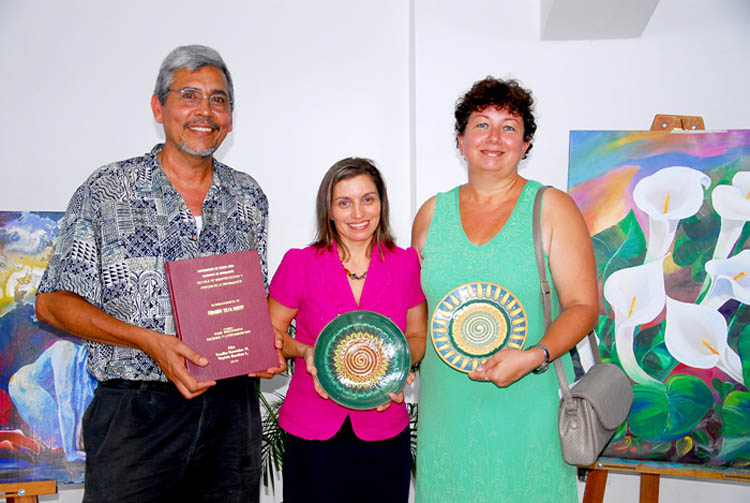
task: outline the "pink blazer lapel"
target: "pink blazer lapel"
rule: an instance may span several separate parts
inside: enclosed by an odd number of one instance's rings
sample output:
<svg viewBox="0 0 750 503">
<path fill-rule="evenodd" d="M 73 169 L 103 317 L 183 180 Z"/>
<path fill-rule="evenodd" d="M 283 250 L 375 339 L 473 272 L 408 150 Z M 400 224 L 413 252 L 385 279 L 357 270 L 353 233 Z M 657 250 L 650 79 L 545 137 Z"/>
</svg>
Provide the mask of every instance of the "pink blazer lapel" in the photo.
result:
<svg viewBox="0 0 750 503">
<path fill-rule="evenodd" d="M 324 289 L 329 298 L 327 299 L 339 314 L 356 309 L 356 305 L 345 274 L 344 268 L 339 259 L 336 243 L 334 241 L 332 251 L 322 250 L 323 257 L 320 262 L 322 282 L 324 283 Z"/>
<path fill-rule="evenodd" d="M 372 256 L 360 302 L 359 308 L 374 311 L 376 311 L 381 299 L 389 289 L 392 280 L 390 272 L 385 262 L 381 258 L 381 253 L 377 248 L 372 251 Z M 387 259 L 388 251 L 379 245 L 382 251 L 383 256 Z"/>
</svg>

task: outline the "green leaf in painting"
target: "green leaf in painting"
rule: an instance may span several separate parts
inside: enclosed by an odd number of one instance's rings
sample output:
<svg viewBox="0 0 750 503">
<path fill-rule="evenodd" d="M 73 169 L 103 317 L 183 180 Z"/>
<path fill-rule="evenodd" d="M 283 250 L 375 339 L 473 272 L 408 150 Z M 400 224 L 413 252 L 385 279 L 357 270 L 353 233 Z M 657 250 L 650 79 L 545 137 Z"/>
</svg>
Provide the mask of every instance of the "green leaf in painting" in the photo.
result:
<svg viewBox="0 0 750 503">
<path fill-rule="evenodd" d="M 742 370 L 744 383 L 746 387 L 750 385 L 750 325 L 745 325 L 739 335 L 737 342 L 737 350 L 742 362 Z"/>
<path fill-rule="evenodd" d="M 665 379 L 671 372 L 678 363 L 669 352 L 664 341 L 665 321 L 659 323 L 645 328 L 641 328 L 634 340 L 634 353 L 640 366 L 649 374 L 659 380 Z"/>
<path fill-rule="evenodd" d="M 706 384 L 700 379 L 694 376 L 686 375 L 674 375 L 668 379 L 663 389 L 656 387 L 637 384 L 633 386 L 634 398 L 633 405 L 628 417 L 631 433 L 650 442 L 672 441 L 689 434 L 713 406 L 713 394 Z"/>
<path fill-rule="evenodd" d="M 659 442 L 652 445 L 650 451 L 653 453 L 665 454 L 671 450 L 672 446 L 671 442 Z"/>
<path fill-rule="evenodd" d="M 610 442 L 611 443 L 618 441 L 624 438 L 627 433 L 628 428 L 627 427 L 627 421 L 623 421 L 623 422 L 617 429 Z"/>
<path fill-rule="evenodd" d="M 643 440 L 655 441 L 661 438 L 661 435 L 669 418 L 669 411 L 666 396 L 663 390 L 656 387 L 634 384 L 633 389 L 634 397 L 632 406 L 628 416 L 628 421 L 631 433 Z"/>
<path fill-rule="evenodd" d="M 597 277 L 603 284 L 612 273 L 622 268 L 640 265 L 643 261 L 646 250 L 646 238 L 632 210 L 618 224 L 606 229 L 592 237 L 592 241 L 597 265 Z"/>
<path fill-rule="evenodd" d="M 614 344 L 614 320 L 607 316 L 599 315 L 599 322 L 596 328 L 596 332 L 600 341 L 600 351 L 603 360 L 619 365 L 619 359 L 617 355 L 613 350 Z"/>
<path fill-rule="evenodd" d="M 703 282 L 706 275 L 704 266 L 706 262 L 711 259 L 716 239 L 708 240 L 704 242 L 692 239 L 686 234 L 678 232 L 674 244 L 672 257 L 674 262 L 681 267 L 690 267 L 691 279 L 697 283 Z"/>
<path fill-rule="evenodd" d="M 727 342 L 730 347 L 739 353 L 739 339 L 745 334 L 750 334 L 750 306 L 733 300 L 724 305 L 721 310 L 727 319 L 729 333 L 728 334 Z"/>
<path fill-rule="evenodd" d="M 734 382 L 726 381 L 722 383 L 722 387 L 720 393 L 721 399 L 724 400 L 726 396 L 732 392 L 736 389 Z"/>
<path fill-rule="evenodd" d="M 692 450 L 693 446 L 693 440 L 689 435 L 678 440 L 677 441 L 675 446 L 676 452 L 676 456 L 680 457 L 685 455 Z"/>
<path fill-rule="evenodd" d="M 691 435 L 696 446 L 700 446 L 707 447 L 710 443 L 710 439 L 708 435 L 705 431 L 699 430 L 695 430 Z"/>
<path fill-rule="evenodd" d="M 645 354 L 641 365 L 644 370 L 658 380 L 663 380 L 670 374 L 678 362 L 669 352 L 663 342 L 654 346 Z"/>
<path fill-rule="evenodd" d="M 711 381 L 714 388 L 718 393 L 719 391 L 720 393 L 723 382 L 719 378 L 715 377 L 713 377 Z"/>
<path fill-rule="evenodd" d="M 728 395 L 722 407 L 721 416 L 723 424 L 723 431 L 724 441 L 718 458 L 726 461 L 730 461 L 737 458 L 741 458 L 750 459 L 750 392 L 740 391 L 734 391 Z"/>
</svg>

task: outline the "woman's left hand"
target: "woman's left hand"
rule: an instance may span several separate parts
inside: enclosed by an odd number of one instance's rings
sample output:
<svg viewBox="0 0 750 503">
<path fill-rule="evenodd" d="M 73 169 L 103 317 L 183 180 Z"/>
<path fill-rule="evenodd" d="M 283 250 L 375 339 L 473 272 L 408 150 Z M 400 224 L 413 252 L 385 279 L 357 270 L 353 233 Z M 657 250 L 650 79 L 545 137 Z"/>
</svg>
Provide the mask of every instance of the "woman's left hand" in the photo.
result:
<svg viewBox="0 0 750 503">
<path fill-rule="evenodd" d="M 399 403 L 403 403 L 404 399 L 403 389 L 397 394 L 391 393 L 389 394 L 390 400 L 380 405 L 376 409 L 376 411 L 381 412 L 387 410 L 390 406 L 392 402 Z M 406 384 L 407 385 L 411 384 L 415 379 L 414 373 L 410 372 L 407 377 Z"/>
<path fill-rule="evenodd" d="M 518 380 L 536 368 L 540 365 L 539 356 L 536 351 L 525 351 L 514 349 L 504 348 L 492 356 L 482 365 L 475 371 L 469 373 L 468 376 L 472 380 L 492 382 L 499 387 L 505 387 L 510 385 Z"/>
</svg>

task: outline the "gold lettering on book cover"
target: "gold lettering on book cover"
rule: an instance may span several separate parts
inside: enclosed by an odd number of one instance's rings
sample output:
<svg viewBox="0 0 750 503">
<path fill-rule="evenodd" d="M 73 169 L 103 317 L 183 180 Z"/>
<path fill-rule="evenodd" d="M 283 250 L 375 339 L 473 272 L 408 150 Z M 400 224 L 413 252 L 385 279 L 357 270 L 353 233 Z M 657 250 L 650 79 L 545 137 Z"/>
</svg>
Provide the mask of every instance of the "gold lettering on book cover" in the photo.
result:
<svg viewBox="0 0 750 503">
<path fill-rule="evenodd" d="M 224 351 L 218 352 L 215 353 L 215 357 L 220 361 L 230 360 L 229 363 L 231 364 L 238 363 L 241 358 L 249 355 L 249 346 L 239 347 L 233 345 L 229 345 Z"/>
<path fill-rule="evenodd" d="M 243 274 L 236 273 L 234 264 L 229 264 L 207 268 L 199 269 L 197 272 L 201 278 L 196 283 L 200 290 L 210 289 L 241 284 L 243 283 Z"/>
</svg>

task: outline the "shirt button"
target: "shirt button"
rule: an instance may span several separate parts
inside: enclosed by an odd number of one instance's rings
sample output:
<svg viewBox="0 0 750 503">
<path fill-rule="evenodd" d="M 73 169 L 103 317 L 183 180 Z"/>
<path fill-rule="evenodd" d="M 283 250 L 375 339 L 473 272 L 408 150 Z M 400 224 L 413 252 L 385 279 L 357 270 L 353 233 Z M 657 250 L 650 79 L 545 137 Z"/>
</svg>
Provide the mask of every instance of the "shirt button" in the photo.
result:
<svg viewBox="0 0 750 503">
<path fill-rule="evenodd" d="M 187 204 L 183 203 L 181 206 L 181 208 L 184 209 L 182 210 L 187 209 Z"/>
<path fill-rule="evenodd" d="M 191 236 L 191 238 L 193 241 L 197 241 L 198 240 L 198 236 L 194 234 L 194 235 Z"/>
</svg>

